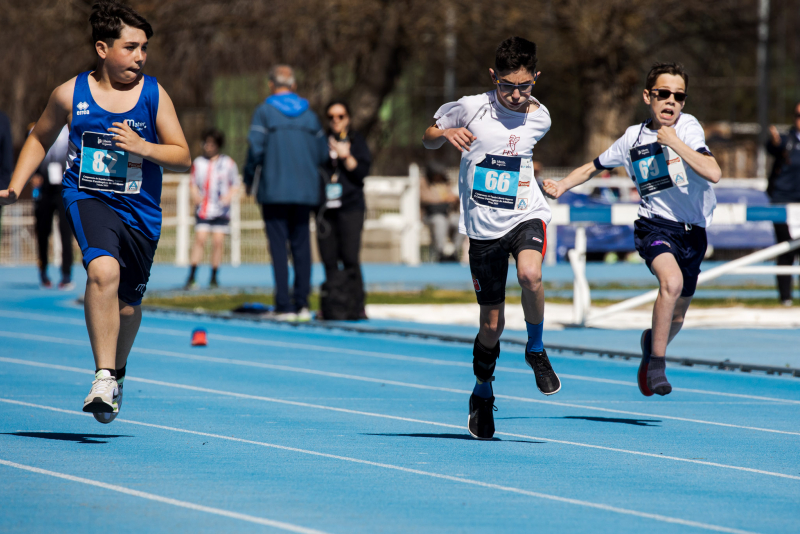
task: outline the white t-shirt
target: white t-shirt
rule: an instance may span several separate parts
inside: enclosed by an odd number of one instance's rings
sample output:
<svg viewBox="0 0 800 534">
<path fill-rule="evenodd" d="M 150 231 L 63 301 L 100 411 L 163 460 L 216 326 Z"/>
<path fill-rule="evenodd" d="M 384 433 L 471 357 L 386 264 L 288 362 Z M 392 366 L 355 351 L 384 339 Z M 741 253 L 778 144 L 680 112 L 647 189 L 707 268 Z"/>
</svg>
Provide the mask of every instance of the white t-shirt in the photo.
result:
<svg viewBox="0 0 800 534">
<path fill-rule="evenodd" d="M 682 186 L 675 186 L 652 195 L 642 198 L 638 212 L 639 216 L 651 218 L 658 217 L 677 222 L 705 227 L 711 224 L 714 209 L 716 205 L 716 198 L 710 182 L 699 176 L 689 165 L 684 162 L 689 184 Z M 657 142 L 657 130 L 648 129 L 649 121 L 643 124 L 632 126 L 607 150 L 595 160 L 595 167 L 610 169 L 624 165 L 627 175 L 635 180 L 630 153 L 630 148 Z M 678 138 L 694 150 L 706 154 L 711 154 L 706 144 L 703 130 L 697 119 L 692 115 L 681 113 L 674 127 Z"/>
<path fill-rule="evenodd" d="M 238 169 L 233 159 L 221 153 L 216 159 L 212 160 L 201 156 L 194 160 L 191 170 L 192 183 L 200 190 L 202 199 L 197 210 L 197 216 L 202 219 L 208 220 L 221 217 L 229 218 L 229 206 L 221 204 L 221 200 L 234 187 L 239 183 L 239 176 Z"/>
<path fill-rule="evenodd" d="M 551 122 L 548 110 L 531 96 L 531 101 L 538 105 L 539 109 L 532 113 L 520 113 L 509 110 L 496 101 L 495 90 L 483 94 L 464 97 L 457 101 L 446 104 L 439 108 L 434 116 L 438 128 L 443 129 L 465 127 L 477 138 L 469 148 L 462 153 L 459 175 L 459 194 L 461 203 L 459 231 L 473 239 L 484 240 L 500 238 L 522 222 L 533 219 L 542 219 L 547 225 L 551 217 L 550 209 L 533 177 L 532 168 L 525 167 L 531 179 L 524 182 L 521 173 L 519 183 L 511 183 L 511 191 L 520 191 L 520 197 L 509 197 L 513 206 L 509 209 L 496 208 L 473 201 L 473 178 L 477 165 L 490 160 L 487 155 L 506 156 L 520 156 L 523 162 L 530 162 L 534 145 L 548 132 Z M 500 178 L 500 191 L 510 186 Z"/>
</svg>

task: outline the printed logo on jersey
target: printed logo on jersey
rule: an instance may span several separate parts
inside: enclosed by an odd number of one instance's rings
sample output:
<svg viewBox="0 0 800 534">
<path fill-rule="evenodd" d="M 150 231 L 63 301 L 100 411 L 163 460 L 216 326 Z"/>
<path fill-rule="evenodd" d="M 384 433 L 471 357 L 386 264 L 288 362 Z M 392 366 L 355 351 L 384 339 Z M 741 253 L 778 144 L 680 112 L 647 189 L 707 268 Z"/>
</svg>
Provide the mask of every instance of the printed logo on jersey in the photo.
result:
<svg viewBox="0 0 800 534">
<path fill-rule="evenodd" d="M 143 294 L 146 289 L 146 284 L 140 284 L 136 286 L 136 291 Z"/>
<path fill-rule="evenodd" d="M 526 181 L 519 181 L 518 184 L 519 187 L 530 187 L 530 180 Z"/>
<path fill-rule="evenodd" d="M 138 192 L 140 187 L 140 182 L 138 181 L 132 181 L 127 185 L 127 190 L 130 192 Z"/>
<path fill-rule="evenodd" d="M 479 282 L 478 279 L 474 278 L 473 281 L 473 285 L 476 292 L 480 292 L 481 291 L 481 287 Z"/>
<path fill-rule="evenodd" d="M 542 243 L 542 239 L 541 239 L 537 237 L 532 237 L 531 239 L 538 242 Z"/>
<path fill-rule="evenodd" d="M 137 130 L 141 130 L 146 129 L 146 123 L 144 122 L 137 122 L 132 119 L 125 119 L 124 122 L 132 129 Z"/>
<path fill-rule="evenodd" d="M 75 115 L 88 115 L 90 112 L 88 108 L 89 108 L 89 104 L 86 102 L 81 102 L 76 106 L 78 110 Z"/>
<path fill-rule="evenodd" d="M 670 243 L 660 240 L 656 240 L 649 246 L 655 246 L 664 245 L 670 248 L 672 248 L 671 247 Z"/>
<path fill-rule="evenodd" d="M 518 142 L 521 138 L 512 134 L 509 138 L 508 146 L 504 151 L 503 149 L 502 155 L 515 156 L 519 154 L 516 151 L 516 146 Z"/>
<path fill-rule="evenodd" d="M 517 206 L 518 211 L 519 210 L 523 210 L 527 208 L 527 203 L 526 199 L 519 199 Z"/>
</svg>

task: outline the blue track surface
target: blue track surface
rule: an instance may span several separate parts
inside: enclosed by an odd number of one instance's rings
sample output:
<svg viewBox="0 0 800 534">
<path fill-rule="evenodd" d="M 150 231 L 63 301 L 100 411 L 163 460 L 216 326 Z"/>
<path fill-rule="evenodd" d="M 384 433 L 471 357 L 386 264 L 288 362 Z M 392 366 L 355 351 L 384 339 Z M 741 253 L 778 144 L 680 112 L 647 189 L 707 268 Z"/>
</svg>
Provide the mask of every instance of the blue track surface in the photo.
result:
<svg viewBox="0 0 800 534">
<path fill-rule="evenodd" d="M 470 346 L 412 338 L 152 314 L 146 316 L 129 362 L 121 417 L 108 426 L 79 411 L 92 379 L 93 364 L 81 310 L 62 294 L 6 286 L 0 312 L 0 531 L 231 532 L 583 532 L 796 532 L 800 515 L 800 380 L 680 367 L 667 369 L 676 392 L 665 398 L 643 398 L 635 385 L 636 363 L 566 355 L 550 356 L 564 388 L 551 398 L 540 395 L 518 349 L 504 348 L 495 381 L 497 440 L 489 442 L 472 441 L 466 430 L 467 401 L 472 382 Z M 209 347 L 190 348 L 190 331 L 200 325 L 209 331 Z M 725 332 L 705 331 L 725 345 Z"/>
</svg>

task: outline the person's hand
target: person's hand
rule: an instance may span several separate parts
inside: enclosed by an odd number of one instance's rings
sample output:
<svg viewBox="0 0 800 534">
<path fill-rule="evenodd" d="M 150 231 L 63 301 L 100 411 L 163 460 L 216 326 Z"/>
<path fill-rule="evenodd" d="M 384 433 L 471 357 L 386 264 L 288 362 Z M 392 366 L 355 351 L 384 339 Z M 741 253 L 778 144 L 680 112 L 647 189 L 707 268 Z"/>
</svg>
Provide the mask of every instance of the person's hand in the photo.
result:
<svg viewBox="0 0 800 534">
<path fill-rule="evenodd" d="M 13 188 L 10 188 L 6 190 L 0 190 L 0 206 L 8 205 L 12 204 L 17 201 L 18 196 L 16 192 L 15 192 Z"/>
<path fill-rule="evenodd" d="M 780 146 L 781 142 L 781 138 L 779 132 L 775 126 L 771 125 L 769 128 L 769 132 L 771 137 L 771 141 L 774 146 Z"/>
<path fill-rule="evenodd" d="M 545 194 L 549 197 L 554 199 L 558 199 L 566 190 L 559 182 L 549 179 L 545 179 L 542 184 L 543 189 Z"/>
<path fill-rule="evenodd" d="M 665 145 L 673 149 L 675 144 L 679 141 L 679 139 L 674 128 L 667 126 L 662 126 L 658 131 L 657 138 L 657 142 L 660 144 Z"/>
<path fill-rule="evenodd" d="M 329 146 L 330 150 L 336 153 L 339 160 L 344 160 L 348 158 L 351 154 L 350 152 L 351 144 L 349 141 L 337 141 L 331 136 L 329 139 Z"/>
<path fill-rule="evenodd" d="M 470 131 L 463 127 L 461 128 L 452 128 L 443 130 L 443 135 L 447 141 L 457 148 L 460 152 L 469 151 L 469 147 L 473 141 L 477 139 Z"/>
<path fill-rule="evenodd" d="M 107 128 L 109 132 L 116 134 L 112 139 L 116 144 L 117 147 L 131 154 L 146 158 L 147 147 L 148 143 L 126 123 L 122 122 L 113 122 L 111 128 Z"/>
</svg>

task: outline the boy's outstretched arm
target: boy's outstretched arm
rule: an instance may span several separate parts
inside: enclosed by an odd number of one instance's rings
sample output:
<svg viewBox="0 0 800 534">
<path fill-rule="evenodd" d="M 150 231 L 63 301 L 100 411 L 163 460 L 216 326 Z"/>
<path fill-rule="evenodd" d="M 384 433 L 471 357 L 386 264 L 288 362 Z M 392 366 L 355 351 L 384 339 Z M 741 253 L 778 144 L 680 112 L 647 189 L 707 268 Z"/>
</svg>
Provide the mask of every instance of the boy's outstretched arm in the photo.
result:
<svg viewBox="0 0 800 534">
<path fill-rule="evenodd" d="M 473 141 L 477 139 L 468 129 L 464 128 L 439 129 L 437 125 L 435 124 L 427 128 L 423 136 L 423 146 L 429 149 L 438 149 L 447 141 L 457 148 L 460 152 L 469 151 L 469 147 Z"/>
<path fill-rule="evenodd" d="M 173 103 L 163 88 L 159 84 L 159 104 L 156 122 L 156 132 L 160 143 L 150 143 L 146 141 L 126 123 L 115 122 L 108 131 L 117 135 L 113 139 L 118 147 L 128 152 L 142 157 L 168 170 L 176 172 L 186 172 L 191 166 L 191 159 L 189 149 L 180 125 Z"/>
<path fill-rule="evenodd" d="M 584 183 L 604 170 L 605 169 L 597 169 L 594 162 L 590 162 L 572 171 L 567 177 L 559 181 L 555 181 L 550 179 L 543 180 L 543 188 L 545 193 L 552 198 L 558 199 L 564 192 Z"/>
<path fill-rule="evenodd" d="M 74 87 L 74 79 L 53 90 L 43 113 L 25 142 L 19 157 L 7 190 L 0 190 L 0 206 L 14 203 L 43 160 L 47 152 L 55 141 L 67 121 L 67 116 L 70 109 Z"/>
</svg>

